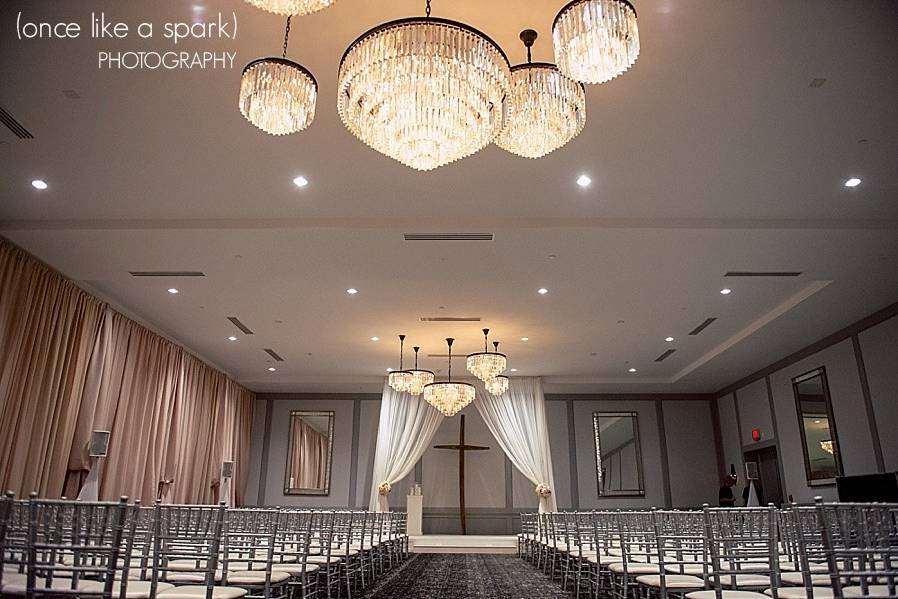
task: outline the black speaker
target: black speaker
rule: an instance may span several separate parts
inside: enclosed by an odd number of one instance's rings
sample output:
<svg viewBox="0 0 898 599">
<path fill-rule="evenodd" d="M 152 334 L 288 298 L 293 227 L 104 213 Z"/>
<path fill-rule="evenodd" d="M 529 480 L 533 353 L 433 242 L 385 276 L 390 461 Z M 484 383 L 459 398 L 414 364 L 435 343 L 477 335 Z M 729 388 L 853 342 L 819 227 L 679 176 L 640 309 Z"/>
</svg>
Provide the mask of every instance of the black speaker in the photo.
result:
<svg viewBox="0 0 898 599">
<path fill-rule="evenodd" d="M 93 431 L 91 436 L 89 448 L 89 457 L 106 457 L 108 453 L 108 448 L 110 436 L 110 431 Z"/>
<path fill-rule="evenodd" d="M 224 479 L 229 478 L 233 478 L 234 468 L 234 461 L 224 461 L 222 464 L 221 474 L 221 478 Z"/>
<path fill-rule="evenodd" d="M 882 502 L 893 503 L 898 502 L 898 472 L 838 477 L 836 482 L 839 500 L 843 502 Z"/>
</svg>

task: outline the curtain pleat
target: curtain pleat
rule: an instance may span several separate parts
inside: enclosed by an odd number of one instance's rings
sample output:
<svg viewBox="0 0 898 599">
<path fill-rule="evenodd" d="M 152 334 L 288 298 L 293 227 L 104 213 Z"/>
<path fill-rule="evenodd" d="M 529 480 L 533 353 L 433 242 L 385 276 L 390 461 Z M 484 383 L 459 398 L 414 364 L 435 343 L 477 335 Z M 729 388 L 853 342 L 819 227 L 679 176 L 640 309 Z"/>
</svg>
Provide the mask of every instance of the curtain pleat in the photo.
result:
<svg viewBox="0 0 898 599">
<path fill-rule="evenodd" d="M 13 490 L 20 494 L 36 491 L 44 496 L 75 495 L 80 478 L 92 467 L 88 449 L 92 430 L 111 430 L 108 456 L 100 461 L 100 498 L 112 500 L 124 495 L 149 503 L 156 499 L 160 481 L 175 481 L 166 487 L 165 499 L 188 503 L 212 502 L 226 499 L 219 496 L 221 461 L 235 461 L 235 476 L 231 489 L 231 505 L 240 505 L 248 476 L 247 468 L 255 395 L 177 346 L 108 307 L 0 237 L 0 488 Z"/>
</svg>

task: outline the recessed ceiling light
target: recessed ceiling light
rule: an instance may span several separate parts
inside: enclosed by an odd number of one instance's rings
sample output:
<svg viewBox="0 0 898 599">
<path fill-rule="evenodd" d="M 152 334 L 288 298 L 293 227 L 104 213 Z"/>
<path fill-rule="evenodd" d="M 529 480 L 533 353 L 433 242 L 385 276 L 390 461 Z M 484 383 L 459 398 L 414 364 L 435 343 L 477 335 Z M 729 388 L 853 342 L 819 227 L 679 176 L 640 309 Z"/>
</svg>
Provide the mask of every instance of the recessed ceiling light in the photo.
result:
<svg viewBox="0 0 898 599">
<path fill-rule="evenodd" d="M 310 183 L 309 182 L 304 176 L 298 176 L 293 179 L 293 182 L 296 186 L 301 188 L 306 186 Z"/>
<path fill-rule="evenodd" d="M 236 341 L 237 339 L 237 337 L 235 336 L 229 336 L 227 339 L 230 341 Z"/>
<path fill-rule="evenodd" d="M 584 174 L 579 176 L 576 182 L 579 186 L 585 188 L 590 185 L 592 181 L 590 177 Z"/>
<path fill-rule="evenodd" d="M 370 338 L 371 341 L 376 342 L 380 340 L 380 338 L 376 336 L 374 336 Z"/>
<path fill-rule="evenodd" d="M 675 337 L 669 336 L 665 338 L 666 343 L 667 342 L 672 342 L 676 339 L 673 338 Z"/>
<path fill-rule="evenodd" d="M 512 368 L 511 367 L 510 372 L 517 372 L 517 369 L 516 368 Z"/>
<path fill-rule="evenodd" d="M 845 187 L 847 187 L 851 188 L 859 186 L 862 182 L 860 178 L 853 177 L 848 179 L 847 179 L 844 184 Z"/>
<path fill-rule="evenodd" d="M 815 425 L 816 424 L 820 424 L 822 422 L 819 420 L 814 420 Z"/>
<path fill-rule="evenodd" d="M 526 342 L 529 341 L 529 337 L 522 337 L 521 340 L 522 342 Z"/>
<path fill-rule="evenodd" d="M 170 288 L 166 291 L 171 294 L 178 294 L 179 292 L 179 290 L 175 288 Z"/>
<path fill-rule="evenodd" d="M 358 290 L 354 288 L 350 288 L 346 290 L 346 292 L 347 294 L 354 295 L 358 293 Z"/>
<path fill-rule="evenodd" d="M 31 183 L 34 188 L 40 190 L 46 190 L 48 187 L 48 185 L 44 180 L 40 179 L 36 179 L 31 181 Z"/>
<path fill-rule="evenodd" d="M 632 367 L 628 369 L 629 374 L 630 373 L 636 373 L 637 371 L 637 369 Z"/>
<path fill-rule="evenodd" d="M 537 290 L 537 293 L 544 295 L 548 293 L 548 289 L 545 288 L 541 288 Z"/>
<path fill-rule="evenodd" d="M 732 293 L 732 290 L 728 288 L 724 288 L 720 290 L 720 294 L 725 295 Z"/>
<path fill-rule="evenodd" d="M 276 370 L 276 368 L 274 367 L 269 367 L 268 370 L 270 372 L 275 372 Z"/>
</svg>

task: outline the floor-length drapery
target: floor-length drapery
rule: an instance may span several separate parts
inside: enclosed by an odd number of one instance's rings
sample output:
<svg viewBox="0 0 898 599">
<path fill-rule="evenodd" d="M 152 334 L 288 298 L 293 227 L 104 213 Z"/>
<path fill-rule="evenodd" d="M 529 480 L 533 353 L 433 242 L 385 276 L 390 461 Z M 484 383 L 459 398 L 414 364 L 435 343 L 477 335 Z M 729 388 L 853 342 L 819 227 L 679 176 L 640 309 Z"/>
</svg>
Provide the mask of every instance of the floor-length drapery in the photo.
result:
<svg viewBox="0 0 898 599">
<path fill-rule="evenodd" d="M 378 489 L 379 485 L 384 482 L 395 484 L 409 474 L 430 444 L 443 419 L 443 415 L 424 401 L 423 397 L 394 391 L 385 381 L 382 398 L 373 471 L 369 508 L 373 511 L 387 511 L 389 507 L 386 496 L 380 496 Z"/>
<path fill-rule="evenodd" d="M 535 485 L 546 484 L 553 491 L 549 496 L 538 500 L 534 493 L 534 501 L 538 501 L 540 511 L 556 511 L 557 507 L 554 491 L 554 481 L 544 397 L 540 378 L 532 377 L 515 377 L 510 379 L 509 389 L 503 395 L 495 396 L 487 392 L 482 384 L 477 384 L 475 406 L 498 443 L 514 466 Z"/>
</svg>

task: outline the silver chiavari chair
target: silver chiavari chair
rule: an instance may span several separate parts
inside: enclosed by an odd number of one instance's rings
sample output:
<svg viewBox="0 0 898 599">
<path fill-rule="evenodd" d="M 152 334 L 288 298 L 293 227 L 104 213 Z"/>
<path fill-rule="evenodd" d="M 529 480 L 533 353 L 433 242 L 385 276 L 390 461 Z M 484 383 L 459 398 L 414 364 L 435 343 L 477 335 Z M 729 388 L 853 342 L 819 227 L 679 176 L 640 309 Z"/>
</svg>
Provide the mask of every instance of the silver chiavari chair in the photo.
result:
<svg viewBox="0 0 898 599">
<path fill-rule="evenodd" d="M 276 537 L 281 515 L 279 510 L 252 508 L 254 509 L 228 509 L 225 516 L 226 522 L 222 555 L 222 576 L 221 585 L 241 587 L 247 590 L 246 598 L 259 599 L 281 598 L 286 595 L 290 573 L 282 570 L 273 570 Z"/>
<path fill-rule="evenodd" d="M 518 535 L 518 557 L 524 559 L 531 560 L 533 545 L 536 541 L 537 518 L 537 514 L 533 513 L 520 513 L 521 531 Z"/>
<path fill-rule="evenodd" d="M 659 574 L 660 568 L 657 559 L 657 545 L 654 525 L 651 512 L 629 511 L 617 513 L 618 534 L 620 541 L 620 560 L 607 565 L 611 575 L 611 595 L 619 599 L 629 599 L 634 596 L 638 585 L 636 578 L 641 575 Z"/>
<path fill-rule="evenodd" d="M 688 511 L 656 510 L 651 513 L 654 528 L 659 570 L 658 574 L 645 574 L 637 576 L 636 580 L 644 592 L 646 599 L 666 599 L 670 596 L 680 597 L 688 592 L 708 589 L 710 565 L 702 512 Z"/>
<path fill-rule="evenodd" d="M 819 516 L 814 506 L 805 506 L 793 505 L 779 511 L 779 534 L 782 551 L 779 594 L 781 599 L 828 599 L 832 594 L 829 587 L 831 583 L 828 571 L 826 549 L 823 542 L 823 531 L 819 521 Z"/>
<path fill-rule="evenodd" d="M 319 569 L 319 591 L 323 586 L 327 599 L 331 599 L 337 596 L 340 590 L 341 557 L 333 551 L 336 541 L 335 536 L 336 512 L 312 511 L 312 535 L 308 563 L 317 565 Z"/>
<path fill-rule="evenodd" d="M 281 522 L 278 527 L 274 555 L 273 570 L 287 572 L 291 577 L 288 583 L 290 591 L 290 599 L 315 599 L 318 595 L 318 577 L 319 565 L 307 561 L 312 552 L 311 544 L 313 517 L 313 512 L 298 510 L 283 510 L 280 515 Z"/>
<path fill-rule="evenodd" d="M 589 523 L 592 529 L 592 541 L 595 553 L 586 555 L 588 566 L 586 577 L 592 596 L 597 598 L 609 594 L 611 587 L 611 573 L 608 569 L 609 565 L 620 561 L 620 543 L 617 520 L 619 513 L 608 511 L 595 511 L 588 514 Z"/>
</svg>

